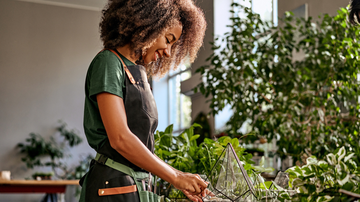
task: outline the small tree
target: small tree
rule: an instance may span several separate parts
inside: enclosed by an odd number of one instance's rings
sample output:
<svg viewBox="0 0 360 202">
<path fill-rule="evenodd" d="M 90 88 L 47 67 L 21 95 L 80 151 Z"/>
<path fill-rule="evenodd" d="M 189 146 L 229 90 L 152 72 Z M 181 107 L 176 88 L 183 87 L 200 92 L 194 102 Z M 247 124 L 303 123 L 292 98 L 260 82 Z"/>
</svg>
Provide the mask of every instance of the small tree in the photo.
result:
<svg viewBox="0 0 360 202">
<path fill-rule="evenodd" d="M 257 137 L 266 137 L 269 141 L 276 140 L 280 157 L 292 156 L 295 161 L 301 162 L 301 157 L 305 156 L 314 155 L 320 158 L 339 147 L 344 146 L 357 154 L 357 163 L 360 159 L 359 116 L 360 107 L 357 101 L 359 92 L 358 77 L 360 61 L 359 28 L 348 25 L 347 20 L 347 10 L 343 8 L 338 11 L 338 16 L 332 17 L 326 14 L 319 18 L 319 22 L 314 23 L 313 19 L 297 19 L 288 11 L 278 27 L 273 27 L 267 22 L 262 21 L 259 15 L 252 13 L 251 9 L 235 3 L 232 5 L 246 14 L 246 18 L 232 17 L 231 31 L 222 39 L 226 46 L 222 48 L 214 43 L 213 49 L 218 51 L 208 58 L 212 63 L 198 69 L 206 81 L 201 83 L 196 89 L 209 98 L 210 106 L 214 115 L 223 109 L 226 105 L 230 105 L 233 111 L 233 115 L 227 123 L 228 129 L 227 133 L 231 136 L 242 136 L 248 133 L 252 133 Z M 244 134 L 239 130 L 246 121 L 252 130 Z M 293 53 L 303 53 L 304 57 L 296 60 Z"/>
</svg>

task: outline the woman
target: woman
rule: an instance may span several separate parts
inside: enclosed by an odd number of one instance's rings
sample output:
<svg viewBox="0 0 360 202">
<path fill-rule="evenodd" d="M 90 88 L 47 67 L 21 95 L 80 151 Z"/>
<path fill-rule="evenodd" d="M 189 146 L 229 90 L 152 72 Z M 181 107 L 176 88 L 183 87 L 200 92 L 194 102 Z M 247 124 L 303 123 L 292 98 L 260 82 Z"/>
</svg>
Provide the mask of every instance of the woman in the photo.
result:
<svg viewBox="0 0 360 202">
<path fill-rule="evenodd" d="M 89 145 L 96 150 L 97 156 L 91 163 L 89 172 L 80 180 L 83 187 L 80 200 L 88 202 L 115 201 L 150 201 L 157 200 L 156 195 L 152 194 L 152 185 L 153 179 L 149 172 L 167 181 L 182 191 L 193 201 L 201 201 L 201 194 L 204 195 L 207 185 L 198 175 L 181 172 L 171 167 L 154 155 L 154 140 L 153 135 L 157 126 L 157 111 L 147 78 L 152 75 L 162 76 L 172 68 L 176 68 L 184 58 L 188 57 L 192 63 L 202 43 L 206 25 L 203 13 L 191 0 L 110 0 L 103 12 L 100 28 L 101 36 L 105 50 L 101 51 L 93 60 L 87 72 L 85 91 L 84 129 Z"/>
<path fill-rule="evenodd" d="M 350 1 L 349 14 L 349 20 L 351 24 L 355 25 L 360 23 L 360 0 L 352 0 Z"/>
</svg>

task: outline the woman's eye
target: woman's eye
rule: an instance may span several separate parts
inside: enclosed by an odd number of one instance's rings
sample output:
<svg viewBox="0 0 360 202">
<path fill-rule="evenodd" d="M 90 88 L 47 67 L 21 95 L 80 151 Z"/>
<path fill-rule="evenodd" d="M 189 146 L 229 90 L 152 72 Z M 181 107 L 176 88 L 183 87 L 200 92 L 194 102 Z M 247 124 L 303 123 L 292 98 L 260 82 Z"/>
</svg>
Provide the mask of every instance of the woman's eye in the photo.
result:
<svg viewBox="0 0 360 202">
<path fill-rule="evenodd" d="M 166 36 L 166 40 L 169 45 L 170 43 L 170 42 Z"/>
</svg>

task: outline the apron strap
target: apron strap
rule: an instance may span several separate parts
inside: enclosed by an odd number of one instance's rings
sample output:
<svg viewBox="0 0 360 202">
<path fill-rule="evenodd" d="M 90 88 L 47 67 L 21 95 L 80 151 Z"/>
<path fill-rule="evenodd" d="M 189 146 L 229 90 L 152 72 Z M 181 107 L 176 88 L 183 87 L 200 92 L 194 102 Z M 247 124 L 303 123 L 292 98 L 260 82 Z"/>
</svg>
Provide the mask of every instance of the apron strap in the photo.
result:
<svg viewBox="0 0 360 202">
<path fill-rule="evenodd" d="M 97 153 L 95 159 L 98 162 L 119 171 L 131 176 L 136 179 L 142 179 L 147 178 L 149 177 L 149 173 L 141 172 L 136 172 L 131 168 L 115 161 L 101 154 Z"/>
<path fill-rule="evenodd" d="M 120 60 L 123 65 L 125 71 L 129 79 L 132 84 L 135 84 L 136 82 L 131 73 L 120 56 L 117 52 L 112 49 L 104 49 L 99 52 L 99 53 L 105 50 L 108 50 L 115 54 Z"/>
<path fill-rule="evenodd" d="M 120 56 L 117 52 L 111 49 L 107 49 L 112 52 L 119 58 L 122 63 L 124 67 L 124 69 L 131 83 L 134 84 L 136 83 L 135 80 L 129 70 Z"/>
</svg>

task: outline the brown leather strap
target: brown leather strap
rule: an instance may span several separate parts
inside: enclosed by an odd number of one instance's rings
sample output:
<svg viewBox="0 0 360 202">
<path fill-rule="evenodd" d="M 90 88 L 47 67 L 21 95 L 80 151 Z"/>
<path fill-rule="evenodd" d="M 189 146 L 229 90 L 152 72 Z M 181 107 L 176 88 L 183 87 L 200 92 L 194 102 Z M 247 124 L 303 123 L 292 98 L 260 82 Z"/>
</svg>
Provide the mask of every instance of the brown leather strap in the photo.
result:
<svg viewBox="0 0 360 202">
<path fill-rule="evenodd" d="M 121 61 L 124 67 L 124 69 L 131 83 L 134 84 L 136 83 L 135 80 L 127 67 L 120 56 L 117 54 L 117 52 L 111 49 L 107 49 L 110 51 L 114 53 Z"/>
<path fill-rule="evenodd" d="M 98 192 L 99 196 L 105 196 L 112 195 L 123 194 L 135 192 L 137 191 L 137 189 L 136 185 L 133 185 L 131 186 L 120 187 L 112 188 L 99 189 Z"/>
</svg>

